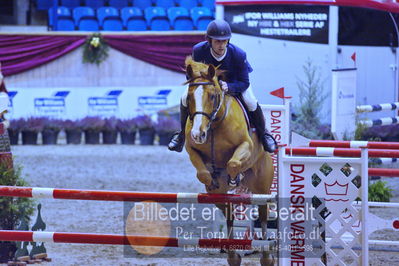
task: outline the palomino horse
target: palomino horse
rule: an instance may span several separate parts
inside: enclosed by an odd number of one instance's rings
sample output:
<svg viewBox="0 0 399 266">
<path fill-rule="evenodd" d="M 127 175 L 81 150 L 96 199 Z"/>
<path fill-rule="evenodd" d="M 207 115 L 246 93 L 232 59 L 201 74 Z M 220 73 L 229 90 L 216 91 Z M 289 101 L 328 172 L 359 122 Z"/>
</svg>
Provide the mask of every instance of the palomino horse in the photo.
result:
<svg viewBox="0 0 399 266">
<path fill-rule="evenodd" d="M 207 193 L 226 193 L 233 188 L 232 183 L 239 182 L 253 193 L 260 194 L 269 194 L 274 171 L 271 157 L 269 153 L 265 152 L 256 134 L 249 132 L 243 111 L 236 98 L 224 93 L 218 82 L 218 75 L 222 72 L 213 66 L 193 61 L 190 56 L 185 61 L 189 88 L 187 100 L 189 111 L 189 120 L 185 127 L 186 141 L 185 146 L 191 161 L 197 172 L 197 177 L 206 187 Z M 228 237 L 233 239 L 233 228 L 232 205 L 227 204 L 215 204 L 225 215 L 227 222 Z M 259 217 L 261 222 L 263 239 L 266 239 L 268 209 L 267 205 L 261 205 L 259 209 Z M 240 265 L 242 259 L 234 250 L 228 250 L 228 261 L 230 265 Z M 270 265 L 274 263 L 268 251 L 262 251 L 261 265 Z"/>
</svg>

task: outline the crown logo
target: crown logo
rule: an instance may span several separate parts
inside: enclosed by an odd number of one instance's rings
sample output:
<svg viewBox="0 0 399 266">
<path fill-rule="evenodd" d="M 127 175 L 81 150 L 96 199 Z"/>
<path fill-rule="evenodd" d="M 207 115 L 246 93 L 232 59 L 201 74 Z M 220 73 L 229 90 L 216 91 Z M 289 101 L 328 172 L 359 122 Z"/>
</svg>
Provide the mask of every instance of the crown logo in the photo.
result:
<svg viewBox="0 0 399 266">
<path fill-rule="evenodd" d="M 348 189 L 348 183 L 346 184 L 339 184 L 336 180 L 333 184 L 329 184 L 325 183 L 325 189 L 326 195 L 333 195 L 342 196 L 347 195 Z"/>
</svg>

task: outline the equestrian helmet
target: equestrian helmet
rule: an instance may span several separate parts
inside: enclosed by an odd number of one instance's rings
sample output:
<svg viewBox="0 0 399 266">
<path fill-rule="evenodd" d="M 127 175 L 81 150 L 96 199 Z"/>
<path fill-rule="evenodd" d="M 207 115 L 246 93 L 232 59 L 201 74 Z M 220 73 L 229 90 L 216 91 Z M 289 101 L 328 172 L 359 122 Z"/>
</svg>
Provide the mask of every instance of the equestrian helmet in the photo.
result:
<svg viewBox="0 0 399 266">
<path fill-rule="evenodd" d="M 222 20 L 213 20 L 208 24 L 206 37 L 209 38 L 219 40 L 227 40 L 231 38 L 231 29 L 229 25 L 226 21 Z"/>
</svg>

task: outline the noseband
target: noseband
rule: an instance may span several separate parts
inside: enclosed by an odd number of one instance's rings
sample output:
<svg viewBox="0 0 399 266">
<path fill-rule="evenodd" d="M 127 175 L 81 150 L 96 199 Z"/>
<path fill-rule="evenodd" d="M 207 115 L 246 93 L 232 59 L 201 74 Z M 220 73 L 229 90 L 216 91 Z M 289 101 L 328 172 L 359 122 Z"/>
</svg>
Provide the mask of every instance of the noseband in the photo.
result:
<svg viewBox="0 0 399 266">
<path fill-rule="evenodd" d="M 208 118 L 209 121 L 207 129 L 211 126 L 212 122 L 216 121 L 216 116 L 221 107 L 224 100 L 225 93 L 222 89 L 222 93 L 220 98 L 220 94 L 219 94 L 214 93 L 218 96 L 214 99 L 213 104 L 213 109 L 211 113 L 210 114 L 203 112 L 195 112 L 192 114 L 190 114 L 190 118 L 191 122 L 194 119 L 195 115 L 203 115 Z M 188 83 L 189 87 L 195 86 L 208 85 L 215 85 L 214 82 L 209 81 L 207 82 L 196 82 Z M 215 90 L 216 92 L 216 87 Z"/>
</svg>

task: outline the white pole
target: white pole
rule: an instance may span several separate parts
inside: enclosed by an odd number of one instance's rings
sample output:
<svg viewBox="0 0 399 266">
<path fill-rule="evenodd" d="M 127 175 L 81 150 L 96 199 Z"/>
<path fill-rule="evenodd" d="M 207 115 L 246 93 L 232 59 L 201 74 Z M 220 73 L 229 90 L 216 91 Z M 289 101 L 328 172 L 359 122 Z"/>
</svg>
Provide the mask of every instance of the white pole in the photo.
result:
<svg viewBox="0 0 399 266">
<path fill-rule="evenodd" d="M 362 248 L 361 265 L 366 266 L 370 265 L 368 262 L 369 248 L 367 219 L 369 210 L 368 199 L 368 185 L 369 181 L 368 174 L 368 149 L 363 147 L 361 149 L 361 157 L 362 161 L 361 170 L 361 192 L 362 206 L 361 213 L 362 233 L 361 238 Z"/>
</svg>

